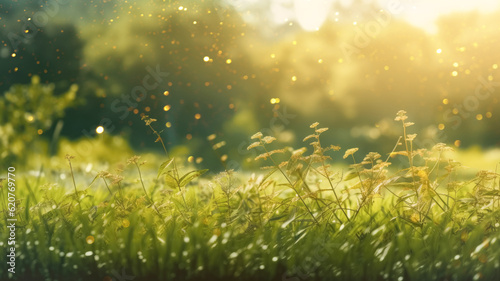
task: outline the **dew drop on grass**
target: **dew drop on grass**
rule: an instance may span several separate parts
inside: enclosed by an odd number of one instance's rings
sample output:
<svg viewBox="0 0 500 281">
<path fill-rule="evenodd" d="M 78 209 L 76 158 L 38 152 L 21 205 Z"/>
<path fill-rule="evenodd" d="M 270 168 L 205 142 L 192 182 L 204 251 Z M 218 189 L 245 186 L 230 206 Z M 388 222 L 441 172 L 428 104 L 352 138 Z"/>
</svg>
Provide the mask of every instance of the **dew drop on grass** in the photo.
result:
<svg viewBox="0 0 500 281">
<path fill-rule="evenodd" d="M 89 256 L 93 255 L 93 252 L 91 251 L 87 251 L 85 254 L 85 256 Z"/>
<path fill-rule="evenodd" d="M 237 252 L 234 252 L 230 254 L 229 257 L 231 259 L 235 258 L 239 255 L 238 254 Z"/>
<path fill-rule="evenodd" d="M 50 246 L 49 249 L 49 251 L 54 251 L 55 248 L 52 246 Z"/>
<path fill-rule="evenodd" d="M 275 262 L 278 260 L 278 257 L 276 256 L 272 258 L 272 261 Z"/>
<path fill-rule="evenodd" d="M 214 234 L 210 239 L 208 242 L 208 244 L 213 244 L 217 239 L 217 235 Z"/>
</svg>

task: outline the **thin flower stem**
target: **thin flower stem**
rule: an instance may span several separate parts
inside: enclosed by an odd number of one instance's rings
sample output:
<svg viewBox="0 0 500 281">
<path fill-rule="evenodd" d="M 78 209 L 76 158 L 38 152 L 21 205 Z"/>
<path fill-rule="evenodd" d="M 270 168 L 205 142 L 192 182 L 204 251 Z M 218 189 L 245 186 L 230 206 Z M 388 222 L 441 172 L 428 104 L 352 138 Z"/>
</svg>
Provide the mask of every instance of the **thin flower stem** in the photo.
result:
<svg viewBox="0 0 500 281">
<path fill-rule="evenodd" d="M 146 198 L 148 201 L 148 203 L 152 204 L 152 205 L 160 217 L 163 218 L 161 214 L 157 208 L 154 202 L 150 199 L 148 195 L 142 178 L 142 174 L 140 170 L 139 166 L 137 162 L 135 162 L 136 167 L 137 167 L 140 179 L 141 184 L 143 188 Z"/>
<path fill-rule="evenodd" d="M 301 195 L 299 193 L 294 186 L 294 185 L 289 178 L 279 166 L 272 157 L 269 152 L 265 146 L 262 146 L 266 152 L 276 168 L 278 169 L 288 182 L 290 185 L 290 186 L 295 192 L 301 201 L 304 205 L 308 212 L 315 222 L 316 224 L 320 224 L 319 223 L 308 206 L 305 202 Z"/>
</svg>

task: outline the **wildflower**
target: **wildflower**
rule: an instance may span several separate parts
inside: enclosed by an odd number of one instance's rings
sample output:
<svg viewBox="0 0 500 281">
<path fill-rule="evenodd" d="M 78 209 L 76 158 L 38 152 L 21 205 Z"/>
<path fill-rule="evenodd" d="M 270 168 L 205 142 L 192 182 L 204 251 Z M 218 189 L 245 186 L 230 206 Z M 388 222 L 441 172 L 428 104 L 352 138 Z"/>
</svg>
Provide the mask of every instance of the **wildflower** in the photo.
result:
<svg viewBox="0 0 500 281">
<path fill-rule="evenodd" d="M 261 154 L 257 156 L 254 160 L 257 160 L 262 159 L 267 160 L 267 157 L 271 156 L 269 155 L 270 154 L 266 152 L 266 153 Z"/>
<path fill-rule="evenodd" d="M 307 136 L 303 139 L 303 143 L 304 142 L 312 138 L 318 138 L 318 135 L 314 134 L 312 134 Z"/>
<path fill-rule="evenodd" d="M 342 148 L 339 146 L 333 145 L 329 145 L 331 146 L 327 149 L 335 151 L 338 151 Z"/>
<path fill-rule="evenodd" d="M 343 157 L 343 159 L 345 159 L 351 155 L 352 155 L 360 149 L 357 148 L 350 148 L 352 149 L 348 149 L 345 153 Z"/>
<path fill-rule="evenodd" d="M 255 133 L 255 134 L 251 136 L 251 139 L 261 139 L 263 135 L 261 132 L 259 132 Z"/>
<path fill-rule="evenodd" d="M 151 118 L 147 115 L 143 115 L 141 118 L 141 120 L 145 120 L 146 126 L 148 126 L 152 123 L 156 121 L 157 121 L 157 119 Z"/>
<path fill-rule="evenodd" d="M 137 164 L 138 159 L 140 159 L 140 156 L 136 156 L 138 155 L 134 156 L 127 160 L 127 164 L 133 164 L 131 163 Z"/>
<path fill-rule="evenodd" d="M 285 153 L 286 149 L 277 149 L 275 150 L 269 151 L 269 156 L 270 156 L 277 153 Z"/>
<path fill-rule="evenodd" d="M 273 166 L 265 166 L 260 168 L 260 169 L 264 170 L 268 170 L 276 168 Z"/>
<path fill-rule="evenodd" d="M 320 128 L 315 130 L 316 133 L 320 134 L 328 130 L 328 128 L 324 127 L 326 128 Z"/>
<path fill-rule="evenodd" d="M 406 115 L 406 111 L 402 110 L 400 110 L 399 112 L 398 110 L 397 117 L 396 116 L 395 121 L 403 121 L 407 119 L 408 117 Z"/>
<path fill-rule="evenodd" d="M 247 147 L 247 150 L 249 150 L 256 147 L 260 145 L 260 141 L 257 141 L 253 143 Z"/>
<path fill-rule="evenodd" d="M 380 158 L 382 156 L 378 153 L 374 152 L 371 152 L 366 155 L 366 157 L 362 160 L 365 161 L 374 161 Z"/>
<path fill-rule="evenodd" d="M 111 175 L 112 183 L 110 184 L 119 184 L 124 178 L 123 176 L 117 175 Z"/>
<path fill-rule="evenodd" d="M 295 150 L 292 152 L 292 158 L 297 158 L 304 154 L 307 150 L 305 147 L 302 147 L 302 148 Z"/>
<path fill-rule="evenodd" d="M 432 150 L 441 152 L 450 151 L 454 151 L 454 149 L 450 147 L 449 148 L 446 144 L 442 143 L 437 143 L 439 144 L 434 145 L 432 149 Z"/>
<path fill-rule="evenodd" d="M 100 171 L 97 175 L 97 177 L 102 178 L 107 178 L 111 176 L 111 174 L 109 172 L 105 171 Z"/>
<path fill-rule="evenodd" d="M 407 134 L 407 139 L 410 141 L 412 141 L 416 138 L 417 134 L 409 134 L 408 136 Z"/>
<path fill-rule="evenodd" d="M 287 161 L 283 161 L 285 162 L 281 162 L 279 165 L 279 168 L 281 168 L 287 165 L 288 165 L 289 162 Z"/>
<path fill-rule="evenodd" d="M 275 137 L 267 136 L 265 137 L 261 140 L 267 144 L 270 144 L 271 143 L 275 140 L 277 139 Z"/>
</svg>

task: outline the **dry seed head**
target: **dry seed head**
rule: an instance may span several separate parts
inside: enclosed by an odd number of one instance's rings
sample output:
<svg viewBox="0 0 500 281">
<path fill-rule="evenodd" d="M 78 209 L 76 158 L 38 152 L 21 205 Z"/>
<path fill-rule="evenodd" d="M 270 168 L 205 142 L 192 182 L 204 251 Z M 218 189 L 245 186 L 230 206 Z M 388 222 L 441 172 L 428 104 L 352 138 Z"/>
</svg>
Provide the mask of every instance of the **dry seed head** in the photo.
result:
<svg viewBox="0 0 500 281">
<path fill-rule="evenodd" d="M 275 137 L 267 136 L 265 137 L 261 140 L 267 144 L 269 144 L 276 140 L 276 138 Z"/>
<path fill-rule="evenodd" d="M 303 139 L 303 143 L 304 142 L 312 138 L 318 138 L 318 135 L 314 134 L 312 134 L 307 136 Z"/>
<path fill-rule="evenodd" d="M 416 138 L 417 134 L 409 134 L 408 136 L 407 134 L 407 139 L 410 141 L 412 141 Z"/>
<path fill-rule="evenodd" d="M 157 121 L 157 119 L 151 118 L 147 115 L 143 115 L 141 118 L 141 120 L 144 120 L 146 124 L 146 126 L 148 126 L 152 123 L 156 121 Z"/>
<path fill-rule="evenodd" d="M 329 149 L 334 151 L 338 151 L 342 148 L 340 146 L 330 145 Z"/>
<path fill-rule="evenodd" d="M 257 147 L 261 145 L 260 140 L 259 142 L 255 142 L 251 144 L 247 147 L 247 150 L 249 150 L 253 148 Z"/>
<path fill-rule="evenodd" d="M 260 169 L 265 170 L 273 169 L 276 167 L 272 166 L 263 166 L 265 167 L 260 167 Z"/>
<path fill-rule="evenodd" d="M 328 128 L 324 127 L 326 128 L 320 128 L 315 130 L 316 133 L 320 134 L 328 130 Z"/>
<path fill-rule="evenodd" d="M 107 178 L 111 176 L 111 174 L 109 172 L 105 171 L 100 171 L 97 175 L 97 177 L 103 178 Z"/>
<path fill-rule="evenodd" d="M 382 156 L 378 153 L 374 152 L 371 152 L 367 154 L 363 160 L 364 161 L 374 161 L 380 158 Z"/>
<path fill-rule="evenodd" d="M 312 124 L 311 123 L 310 128 L 316 128 L 319 124 L 320 123 L 316 122 Z"/>
<path fill-rule="evenodd" d="M 288 161 L 283 161 L 285 162 L 281 162 L 279 165 L 279 168 L 281 168 L 287 165 L 288 165 Z"/>
<path fill-rule="evenodd" d="M 292 152 L 292 156 L 290 157 L 294 158 L 297 158 L 304 154 L 307 150 L 307 148 L 303 147 L 302 148 L 295 150 Z"/>
<path fill-rule="evenodd" d="M 352 149 L 348 149 L 345 153 L 343 157 L 343 159 L 345 159 L 351 155 L 352 155 L 360 149 L 357 148 L 350 148 Z"/>
<path fill-rule="evenodd" d="M 447 151 L 455 151 L 452 148 L 447 146 L 447 145 L 443 143 L 439 143 L 435 145 L 432 149 L 433 150 L 442 152 Z"/>
<path fill-rule="evenodd" d="M 112 183 L 113 184 L 117 184 L 121 182 L 124 178 L 123 176 L 117 175 L 111 175 Z"/>
<path fill-rule="evenodd" d="M 68 161 L 75 158 L 76 157 L 68 154 L 66 154 L 65 157 Z"/>
<path fill-rule="evenodd" d="M 260 132 L 259 132 L 255 133 L 255 134 L 251 136 L 251 139 L 261 139 L 263 136 L 264 135 Z"/>
<path fill-rule="evenodd" d="M 285 153 L 286 149 L 275 149 L 277 150 L 273 150 L 268 152 L 269 156 L 270 156 L 277 153 Z"/>
<path fill-rule="evenodd" d="M 127 160 L 127 164 L 133 164 L 131 163 L 137 164 L 137 162 L 140 158 L 142 156 L 138 156 L 136 155 Z"/>
<path fill-rule="evenodd" d="M 401 110 L 399 112 L 398 110 L 397 117 L 396 116 L 395 121 L 403 121 L 407 119 L 406 112 L 407 111 Z"/>
<path fill-rule="evenodd" d="M 407 127 L 411 126 L 415 124 L 414 122 L 406 122 L 405 121 L 404 126 Z"/>
<path fill-rule="evenodd" d="M 267 160 L 267 157 L 271 156 L 269 155 L 270 154 L 266 152 L 266 153 L 261 154 L 257 156 L 254 160 L 257 160 L 262 159 Z"/>
</svg>

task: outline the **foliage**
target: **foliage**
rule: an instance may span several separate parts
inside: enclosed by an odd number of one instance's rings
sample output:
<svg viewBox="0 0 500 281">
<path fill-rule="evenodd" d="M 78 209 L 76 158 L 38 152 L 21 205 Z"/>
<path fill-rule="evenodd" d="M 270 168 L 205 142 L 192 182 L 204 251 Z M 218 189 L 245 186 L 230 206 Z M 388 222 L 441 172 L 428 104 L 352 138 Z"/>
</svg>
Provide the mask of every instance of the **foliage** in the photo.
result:
<svg viewBox="0 0 500 281">
<path fill-rule="evenodd" d="M 64 115 L 65 109 L 72 105 L 78 89 L 77 85 L 72 85 L 66 93 L 62 95 L 54 95 L 54 85 L 41 85 L 39 76 L 33 76 L 30 85 L 15 85 L 0 98 L 0 160 L 8 162 L 11 162 L 17 159 L 26 160 L 27 152 L 37 136 L 42 134 L 53 127 L 53 122 Z"/>
</svg>

